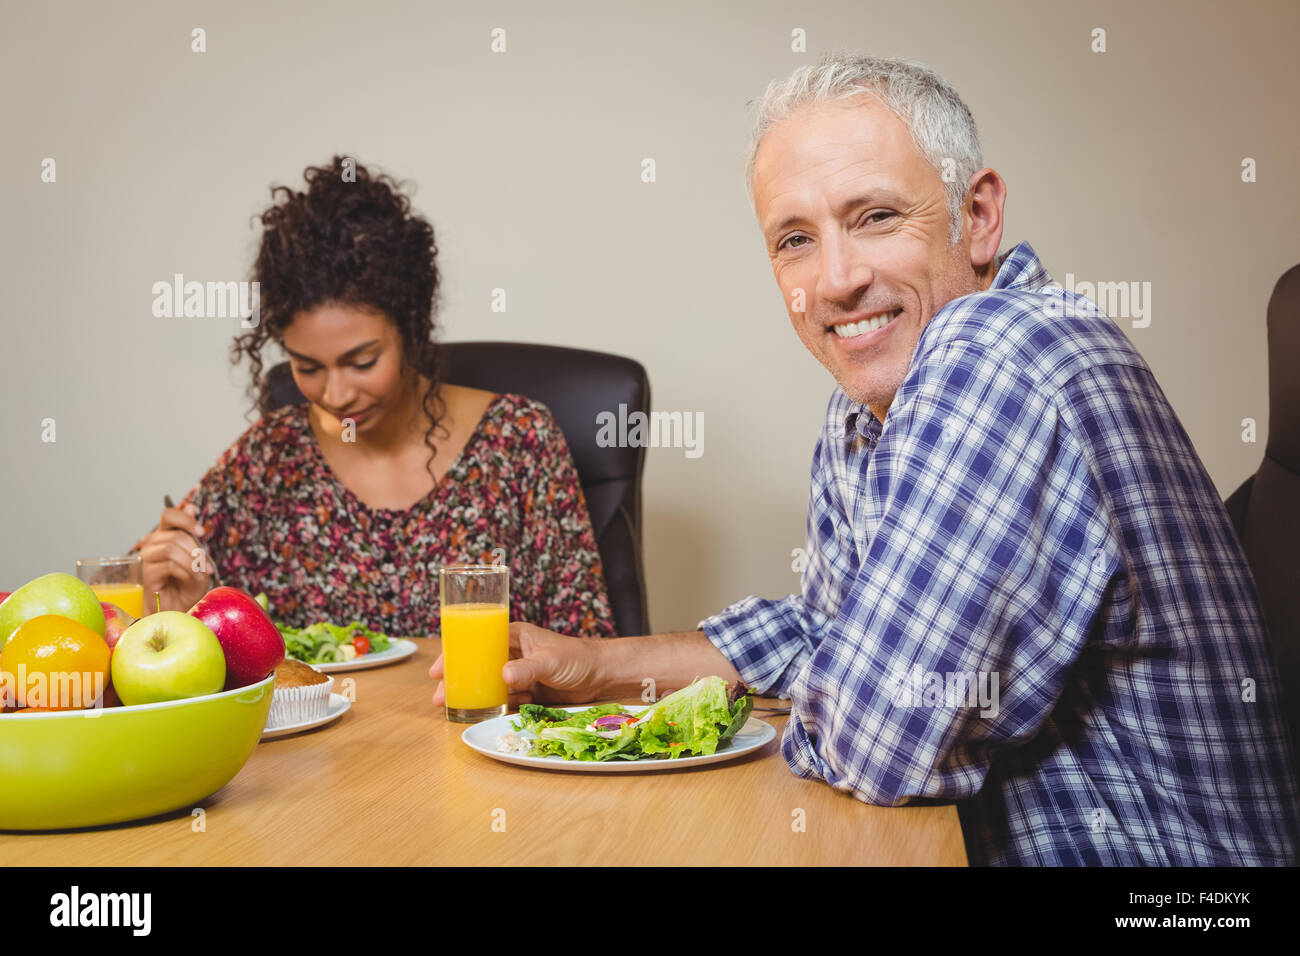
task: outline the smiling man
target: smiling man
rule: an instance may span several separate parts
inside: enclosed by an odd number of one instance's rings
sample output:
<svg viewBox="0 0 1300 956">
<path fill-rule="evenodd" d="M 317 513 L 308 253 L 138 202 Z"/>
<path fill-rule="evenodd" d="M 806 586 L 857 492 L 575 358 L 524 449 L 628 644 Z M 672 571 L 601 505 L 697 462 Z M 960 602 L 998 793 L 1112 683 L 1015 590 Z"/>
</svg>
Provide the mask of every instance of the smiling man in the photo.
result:
<svg viewBox="0 0 1300 956">
<path fill-rule="evenodd" d="M 846 100 L 806 104 L 796 119 L 777 95 L 760 118 L 748 180 L 770 259 L 798 336 L 855 403 L 864 404 L 882 421 L 909 368 L 924 326 L 945 304 L 961 296 L 991 287 L 1007 187 L 992 169 L 961 170 L 962 180 L 974 176 L 969 192 L 946 188 L 937 171 L 918 152 L 908 128 L 875 94 L 859 94 Z M 978 145 L 972 123 L 936 146 L 950 150 L 954 178 L 958 173 L 957 158 L 978 167 Z M 961 205 L 966 194 L 969 198 L 970 233 L 961 237 Z"/>
<path fill-rule="evenodd" d="M 981 158 L 974 120 L 956 92 L 917 63 L 859 57 L 829 57 L 769 87 L 760 106 L 748 173 L 755 211 L 793 328 L 836 381 L 814 455 L 808 519 L 808 561 L 800 594 L 777 600 L 748 597 L 686 633 L 587 643 L 519 623 L 512 626 L 518 658 L 505 667 L 518 699 L 582 700 L 636 694 L 647 676 L 663 690 L 712 672 L 793 701 L 781 749 L 793 770 L 883 806 L 924 798 L 957 801 L 970 860 L 975 864 L 1234 865 L 1295 863 L 1299 827 L 1290 742 L 1253 582 L 1212 482 L 1143 358 L 1094 304 L 1053 284 L 1027 242 L 999 255 L 1007 185 Z"/>
</svg>

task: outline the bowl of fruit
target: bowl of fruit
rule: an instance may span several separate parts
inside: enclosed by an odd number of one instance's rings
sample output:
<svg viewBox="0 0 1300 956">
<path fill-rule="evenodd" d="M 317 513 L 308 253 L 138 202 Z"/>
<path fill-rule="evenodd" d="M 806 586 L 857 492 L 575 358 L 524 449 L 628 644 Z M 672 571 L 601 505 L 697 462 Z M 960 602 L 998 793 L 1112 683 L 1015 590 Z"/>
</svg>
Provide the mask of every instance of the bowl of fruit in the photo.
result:
<svg viewBox="0 0 1300 956">
<path fill-rule="evenodd" d="M 52 830 L 120 823 L 191 807 L 229 783 L 250 758 L 264 730 L 274 690 L 274 668 L 284 656 L 283 639 L 253 598 L 233 588 L 215 588 L 188 612 L 160 611 L 136 621 L 112 604 L 101 604 L 90 587 L 70 575 L 54 573 L 33 580 L 0 602 L 0 775 L 0 830 Z"/>
</svg>

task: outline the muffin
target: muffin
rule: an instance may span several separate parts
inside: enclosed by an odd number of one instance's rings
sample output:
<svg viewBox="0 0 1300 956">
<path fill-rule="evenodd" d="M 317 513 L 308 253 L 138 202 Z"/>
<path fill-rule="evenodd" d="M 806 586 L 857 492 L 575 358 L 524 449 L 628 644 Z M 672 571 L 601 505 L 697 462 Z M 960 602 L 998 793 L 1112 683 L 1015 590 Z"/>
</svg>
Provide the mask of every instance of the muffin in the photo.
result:
<svg viewBox="0 0 1300 956">
<path fill-rule="evenodd" d="M 287 657 L 275 668 L 275 687 L 266 726 L 268 730 L 323 718 L 327 712 L 333 678 L 321 673 L 305 663 Z"/>
</svg>

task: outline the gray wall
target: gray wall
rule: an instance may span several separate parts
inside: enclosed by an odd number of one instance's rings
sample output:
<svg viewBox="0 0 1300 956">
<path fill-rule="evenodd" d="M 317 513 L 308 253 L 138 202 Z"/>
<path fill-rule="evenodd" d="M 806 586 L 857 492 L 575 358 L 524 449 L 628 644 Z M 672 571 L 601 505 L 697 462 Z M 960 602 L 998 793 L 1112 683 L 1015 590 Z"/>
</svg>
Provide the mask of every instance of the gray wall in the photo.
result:
<svg viewBox="0 0 1300 956">
<path fill-rule="evenodd" d="M 980 125 L 986 160 L 1010 183 L 1004 248 L 1029 239 L 1057 278 L 1151 282 L 1151 326 L 1127 331 L 1152 366 L 1224 494 L 1257 467 L 1267 423 L 1265 309 L 1273 281 L 1300 258 L 1300 130 L 1295 123 L 1300 12 L 1293 2 L 1092 4 L 860 2 L 632 3 L 273 3 L 232 0 L 204 4 L 48 2 L 9 6 L 0 54 L 3 114 L 4 411 L 0 412 L 0 590 L 52 569 L 72 570 L 76 557 L 125 549 L 156 522 L 164 492 L 180 498 L 245 427 L 244 374 L 226 361 L 233 320 L 153 318 L 150 285 L 177 272 L 202 280 L 244 278 L 257 242 L 249 219 L 266 204 L 271 181 L 297 184 L 302 168 L 342 151 L 417 183 L 416 206 L 435 223 L 446 282 L 442 318 L 447 339 L 519 339 L 634 355 L 650 370 L 656 408 L 705 413 L 704 456 L 689 460 L 681 449 L 651 449 L 645 475 L 646 546 L 653 627 L 683 628 L 749 592 L 778 596 L 798 587 L 790 550 L 801 545 L 810 451 L 832 382 L 791 331 L 742 184 L 748 102 L 771 80 L 833 48 L 920 59 L 944 74 L 966 99 Z M 508 52 L 489 52 L 491 28 L 505 28 Z M 1241 420 L 1257 419 L 1260 443 L 1243 443 Z M 656 159 L 658 182 L 640 182 L 641 158 Z M 207 53 L 190 52 L 191 28 L 206 29 Z M 1240 161 L 1257 159 L 1258 183 L 1241 182 Z M 1107 30 L 1107 53 L 1089 51 L 1093 27 Z M 56 158 L 57 183 L 40 182 L 42 158 Z M 492 288 L 507 289 L 508 312 L 490 311 Z M 806 30 L 808 52 L 790 52 L 792 29 Z M 56 442 L 41 442 L 44 418 L 56 420 Z"/>
</svg>

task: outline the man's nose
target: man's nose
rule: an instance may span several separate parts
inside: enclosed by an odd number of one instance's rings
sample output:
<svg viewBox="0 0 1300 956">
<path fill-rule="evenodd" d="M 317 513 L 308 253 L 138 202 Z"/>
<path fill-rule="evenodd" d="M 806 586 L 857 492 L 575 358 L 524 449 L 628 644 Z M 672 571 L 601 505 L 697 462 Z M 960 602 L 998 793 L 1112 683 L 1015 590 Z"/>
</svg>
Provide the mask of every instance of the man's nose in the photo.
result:
<svg viewBox="0 0 1300 956">
<path fill-rule="evenodd" d="M 864 292 L 871 284 L 874 278 L 874 272 L 864 257 L 864 251 L 838 230 L 823 238 L 821 245 L 820 271 L 816 288 L 819 300 L 843 304 L 850 310 L 856 308 Z"/>
</svg>

